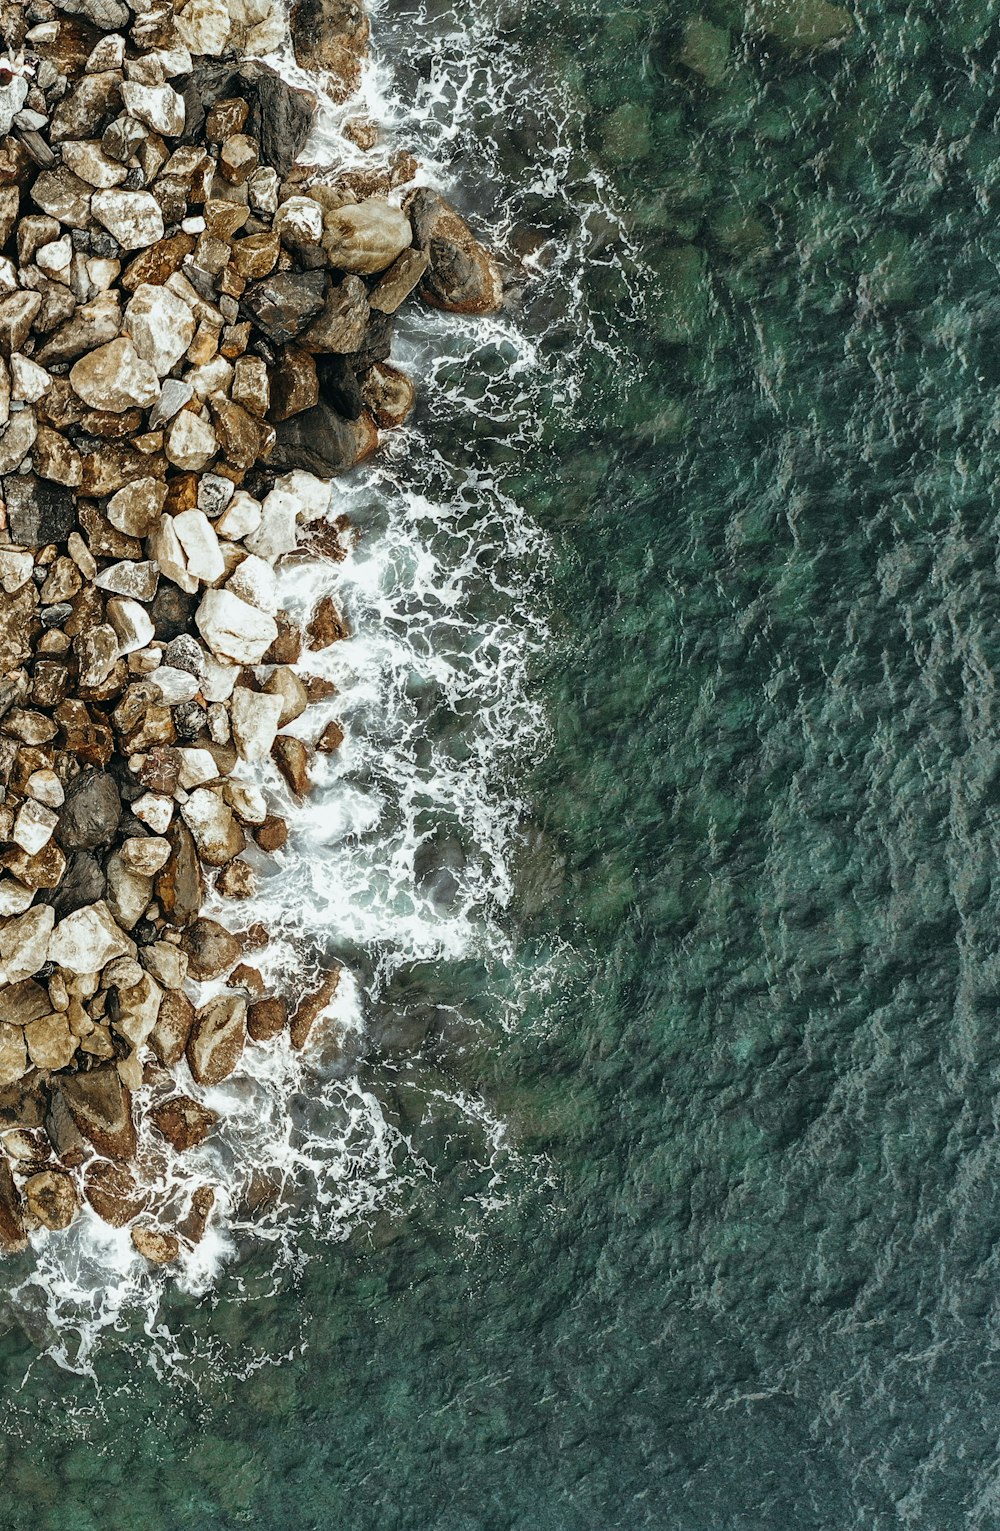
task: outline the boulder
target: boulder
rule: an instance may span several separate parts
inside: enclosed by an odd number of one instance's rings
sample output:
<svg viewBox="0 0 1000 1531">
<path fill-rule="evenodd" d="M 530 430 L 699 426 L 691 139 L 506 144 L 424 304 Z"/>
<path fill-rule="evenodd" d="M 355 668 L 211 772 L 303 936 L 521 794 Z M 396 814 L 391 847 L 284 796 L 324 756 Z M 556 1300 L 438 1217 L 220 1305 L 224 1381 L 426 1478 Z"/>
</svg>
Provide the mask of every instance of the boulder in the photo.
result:
<svg viewBox="0 0 1000 1531">
<path fill-rule="evenodd" d="M 76 1214 L 79 1203 L 72 1177 L 64 1172 L 47 1170 L 30 1176 L 24 1184 L 25 1208 L 29 1216 L 37 1224 L 55 1231 L 63 1230 L 69 1226 Z"/>
<path fill-rule="evenodd" d="M 230 715 L 233 741 L 241 758 L 249 762 L 266 759 L 274 743 L 276 734 L 281 721 L 283 702 L 280 696 L 264 694 L 237 685 L 233 691 L 230 703 Z"/>
<path fill-rule="evenodd" d="M 242 954 L 241 940 L 218 922 L 208 917 L 196 919 L 185 931 L 182 938 L 182 948 L 187 957 L 190 976 L 200 981 L 207 981 L 220 977 L 229 970 Z"/>
<path fill-rule="evenodd" d="M 471 315 L 484 315 L 499 311 L 503 301 L 502 279 L 494 259 L 476 239 L 466 223 L 448 203 L 435 192 L 422 187 L 408 204 L 415 235 L 414 243 L 428 252 L 429 265 L 419 288 L 420 296 L 430 305 L 450 312 Z"/>
<path fill-rule="evenodd" d="M 134 408 L 149 408 L 159 396 L 159 380 L 153 367 L 139 355 L 131 339 L 122 336 L 79 358 L 70 371 L 70 382 L 77 395 L 93 409 L 118 414 Z"/>
<path fill-rule="evenodd" d="M 370 414 L 365 410 L 357 421 L 348 421 L 328 404 L 322 401 L 312 408 L 285 419 L 275 427 L 277 440 L 269 462 L 276 469 L 304 469 L 323 479 L 347 471 L 371 456 L 378 446 L 378 431 Z"/>
<path fill-rule="evenodd" d="M 98 972 L 109 962 L 118 957 L 126 955 L 132 950 L 131 944 L 116 924 L 105 902 L 100 901 L 65 916 L 55 927 L 48 944 L 49 959 L 69 973 L 82 974 Z"/>
<path fill-rule="evenodd" d="M 177 1095 L 151 1108 L 149 1116 L 154 1126 L 167 1140 L 176 1151 L 183 1152 L 199 1145 L 206 1139 L 220 1118 L 218 1113 L 185 1095 Z"/>
<path fill-rule="evenodd" d="M 149 1039 L 150 1045 L 157 1058 L 166 1067 L 173 1068 L 184 1054 L 195 1018 L 194 1006 L 184 993 L 176 991 L 164 993 L 157 1020 Z"/>
<path fill-rule="evenodd" d="M 259 663 L 279 632 L 274 619 L 226 590 L 208 589 L 203 597 L 195 616 L 195 622 L 203 638 L 217 658 L 234 664 L 253 665 Z"/>
<path fill-rule="evenodd" d="M 171 843 L 171 857 L 155 882 L 155 892 L 168 922 L 176 926 L 186 927 L 199 914 L 204 894 L 204 884 L 194 840 L 186 824 L 175 819 L 167 836 Z"/>
<path fill-rule="evenodd" d="M 306 1046 L 314 1026 L 335 996 L 340 981 L 340 968 L 335 968 L 325 974 L 316 986 L 300 1000 L 291 1017 L 290 1026 L 290 1035 L 292 1046 L 299 1051 Z"/>
<path fill-rule="evenodd" d="M 115 781 L 108 773 L 100 771 L 85 771 L 71 781 L 66 790 L 65 803 L 60 811 L 56 837 L 65 850 L 91 850 L 112 844 L 117 832 L 121 817 L 121 800 Z"/>
<path fill-rule="evenodd" d="M 173 1262 L 178 1258 L 180 1251 L 179 1241 L 175 1235 L 157 1227 L 145 1225 L 134 1225 L 131 1230 L 132 1242 L 137 1252 L 154 1265 L 165 1265 Z M 202 0 L 193 0 L 187 9 L 190 13 L 193 6 L 202 4 Z M 206 5 L 212 0 L 205 0 Z"/>
<path fill-rule="evenodd" d="M 381 197 L 373 197 L 329 211 L 326 218 L 323 245 L 330 262 L 336 269 L 361 275 L 369 275 L 385 271 L 413 241 L 413 233 L 409 220 L 403 212 Z"/>
<path fill-rule="evenodd" d="M 207 787 L 192 791 L 181 807 L 181 813 L 194 839 L 200 858 L 210 866 L 221 867 L 238 855 L 245 848 L 246 840 L 244 833 L 220 793 Z"/>
<path fill-rule="evenodd" d="M 199 1009 L 186 1049 L 187 1060 L 195 1081 L 203 1085 L 215 1085 L 231 1075 L 241 1059 L 246 1040 L 247 1001 L 239 996 L 222 994 Z"/>
<path fill-rule="evenodd" d="M 84 1196 L 100 1217 L 114 1227 L 123 1227 L 148 1209 L 149 1193 L 140 1187 L 123 1163 L 99 1159 L 88 1165 L 84 1178 Z"/>
<path fill-rule="evenodd" d="M 248 1010 L 247 1027 L 250 1038 L 257 1043 L 271 1040 L 285 1031 L 288 1021 L 287 1003 L 279 996 L 258 999 L 251 1003 Z"/>
<path fill-rule="evenodd" d="M 79 1132 L 104 1157 L 121 1161 L 134 1157 L 137 1143 L 131 1110 L 131 1099 L 114 1066 L 109 1065 L 85 1073 L 61 1077 L 54 1082 L 55 1092 L 67 1107 Z"/>
<path fill-rule="evenodd" d="M 50 958 L 50 949 L 53 938 L 54 913 L 49 905 L 37 905 L 24 914 L 9 920 L 0 928 L 0 985 L 32 977 Z"/>
<path fill-rule="evenodd" d="M 28 1246 L 23 1217 L 23 1203 L 6 1158 L 0 1155 L 0 1255 L 20 1252 Z"/>
<path fill-rule="evenodd" d="M 152 367 L 158 377 L 163 378 L 181 360 L 194 338 L 197 326 L 190 307 L 166 287 L 142 283 L 135 290 L 125 310 L 124 325 L 140 358 Z"/>
</svg>

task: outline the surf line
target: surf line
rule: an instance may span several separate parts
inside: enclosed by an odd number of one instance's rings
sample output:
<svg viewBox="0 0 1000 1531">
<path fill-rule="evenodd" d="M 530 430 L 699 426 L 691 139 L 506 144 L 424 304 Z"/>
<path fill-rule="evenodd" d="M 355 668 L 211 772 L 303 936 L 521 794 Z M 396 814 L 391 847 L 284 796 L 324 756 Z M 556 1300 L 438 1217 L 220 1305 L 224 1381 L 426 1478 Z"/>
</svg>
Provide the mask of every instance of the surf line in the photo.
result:
<svg viewBox="0 0 1000 1531">
<path fill-rule="evenodd" d="M 202 1240 L 220 1200 L 204 1171 L 185 1174 L 185 1156 L 215 1134 L 221 1117 L 205 1093 L 238 1076 L 251 1049 L 316 1047 L 339 987 L 338 967 L 268 982 L 255 962 L 270 940 L 263 924 L 207 916 L 208 900 L 239 910 L 287 842 L 282 796 L 308 797 L 312 752 L 337 752 L 344 734 L 336 719 L 310 728 L 310 709 L 333 693 L 309 660 L 348 633 L 333 599 L 321 594 L 301 626 L 278 603 L 277 569 L 287 560 L 341 560 L 349 549 L 352 527 L 336 510 L 333 480 L 368 459 L 413 410 L 414 385 L 390 360 L 397 313 L 410 298 L 456 314 L 491 315 L 504 304 L 501 266 L 405 151 L 379 152 L 380 127 L 364 114 L 341 114 L 342 163 L 308 162 L 315 128 L 357 95 L 369 52 L 369 21 L 354 0 L 311 0 L 248 10 L 237 0 L 197 0 L 132 9 L 121 0 L 86 0 L 33 25 L 30 6 L 9 0 L 0 19 L 0 529 L 0 1253 L 22 1254 L 34 1230 L 66 1231 L 84 1203 L 153 1266 L 182 1261 Z"/>
</svg>

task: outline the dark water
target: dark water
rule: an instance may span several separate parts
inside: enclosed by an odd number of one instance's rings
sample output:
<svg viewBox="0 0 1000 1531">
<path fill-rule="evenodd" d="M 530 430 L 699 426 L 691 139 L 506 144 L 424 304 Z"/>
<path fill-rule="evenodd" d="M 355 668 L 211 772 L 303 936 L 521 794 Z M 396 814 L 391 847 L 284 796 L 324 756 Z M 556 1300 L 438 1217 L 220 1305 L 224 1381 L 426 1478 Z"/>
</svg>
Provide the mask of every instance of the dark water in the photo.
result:
<svg viewBox="0 0 1000 1531">
<path fill-rule="evenodd" d="M 487 220 L 506 208 L 515 249 L 549 238 L 577 255 L 526 293 L 518 324 L 541 345 L 541 442 L 512 440 L 497 413 L 427 422 L 450 460 L 488 463 L 553 541 L 546 577 L 552 640 L 533 682 L 548 711 L 552 748 L 532 772 L 515 901 L 498 916 L 518 938 L 510 965 L 429 963 L 403 973 L 387 1005 L 463 1016 L 369 1064 L 364 1080 L 433 1170 L 375 1222 L 278 1285 L 251 1260 L 209 1300 L 170 1299 L 183 1339 L 168 1373 L 141 1367 L 141 1323 L 103 1346 L 94 1382 L 59 1372 L 15 1329 L 0 1340 L 11 1422 L 0 1448 L 3 1531 L 225 1531 L 247 1525 L 266 1531 L 568 1531 L 645 1526 L 671 1531 L 876 1531 L 1000 1526 L 997 1085 L 1000 1081 L 997 701 L 1000 252 L 995 3 L 865 8 L 844 46 L 800 56 L 746 32 L 744 6 L 719 0 L 700 11 L 729 70 L 707 83 L 677 63 L 691 7 L 540 6 L 482 18 L 483 75 L 445 145 L 471 205 Z M 402 87 L 413 90 L 459 47 L 449 12 L 414 19 L 399 5 L 382 22 Z M 468 1120 L 442 1103 L 461 1089 L 490 1105 L 517 1151 L 489 1157 Z M 518 996 L 519 1024 L 499 1027 L 500 997 Z M 556 144 L 562 159 L 553 186 L 536 180 Z"/>
</svg>

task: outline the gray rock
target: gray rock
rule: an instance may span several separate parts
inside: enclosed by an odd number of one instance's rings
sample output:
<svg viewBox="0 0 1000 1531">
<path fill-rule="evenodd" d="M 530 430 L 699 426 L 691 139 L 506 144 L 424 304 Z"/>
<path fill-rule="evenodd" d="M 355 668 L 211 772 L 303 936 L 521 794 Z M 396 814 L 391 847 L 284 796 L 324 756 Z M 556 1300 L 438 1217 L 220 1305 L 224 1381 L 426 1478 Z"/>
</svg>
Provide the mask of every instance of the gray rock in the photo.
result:
<svg viewBox="0 0 1000 1531">
<path fill-rule="evenodd" d="M 65 541 L 75 526 L 74 497 L 70 489 L 52 481 L 39 479 L 33 474 L 9 476 L 2 482 L 11 536 L 16 543 L 26 547 L 40 547 Z"/>
<path fill-rule="evenodd" d="M 117 787 L 111 776 L 106 772 L 88 771 L 75 778 L 68 786 L 56 836 L 63 848 L 69 850 L 92 850 L 112 843 L 121 818 L 121 802 Z"/>
<path fill-rule="evenodd" d="M 106 891 L 106 879 L 100 863 L 89 851 L 80 850 L 68 857 L 65 874 L 58 888 L 49 898 L 58 919 L 79 909 L 103 899 Z"/>
<path fill-rule="evenodd" d="M 327 404 L 322 403 L 277 425 L 277 441 L 268 464 L 279 470 L 304 469 L 322 478 L 348 470 L 367 455 L 377 442 L 377 433 L 365 416 L 355 422 L 346 420 Z"/>
<path fill-rule="evenodd" d="M 266 336 L 277 344 L 284 344 L 298 335 L 323 308 L 327 282 L 325 273 L 317 271 L 279 273 L 251 285 L 244 295 L 243 304 L 247 313 Z"/>
</svg>

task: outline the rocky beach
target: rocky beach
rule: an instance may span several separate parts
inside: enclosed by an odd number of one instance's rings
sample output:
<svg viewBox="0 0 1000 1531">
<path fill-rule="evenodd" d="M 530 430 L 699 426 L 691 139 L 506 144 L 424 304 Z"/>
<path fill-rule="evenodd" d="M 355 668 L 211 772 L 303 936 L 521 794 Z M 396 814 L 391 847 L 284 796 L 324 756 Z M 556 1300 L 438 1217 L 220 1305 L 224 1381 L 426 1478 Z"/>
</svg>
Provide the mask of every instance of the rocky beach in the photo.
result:
<svg viewBox="0 0 1000 1531">
<path fill-rule="evenodd" d="M 362 8 L 320 0 L 292 12 L 228 0 L 2 4 L 0 60 L 0 1251 L 19 1252 L 35 1229 L 66 1230 L 83 1205 L 130 1236 L 139 1256 L 168 1265 L 205 1235 L 218 1188 L 183 1169 L 185 1154 L 211 1137 L 220 1118 L 203 1093 L 239 1073 L 248 1048 L 285 1047 L 307 1054 L 321 1033 L 341 975 L 335 964 L 299 983 L 268 982 L 258 964 L 270 931 L 252 916 L 254 894 L 289 837 L 277 796 L 309 797 L 313 755 L 338 752 L 345 732 L 327 706 L 336 690 L 315 659 L 348 632 L 343 614 L 323 588 L 301 622 L 280 605 L 277 570 L 291 560 L 315 568 L 343 560 L 355 535 L 334 486 L 413 410 L 414 385 L 391 360 L 396 315 L 407 301 L 474 317 L 498 311 L 504 294 L 498 264 L 404 150 L 346 167 L 311 161 L 309 144 L 318 112 L 352 99 L 369 42 Z M 379 143 L 379 125 L 361 113 L 344 130 L 361 152 Z M 183 1190 L 167 1204 L 157 1197 L 167 1159 Z"/>
</svg>

